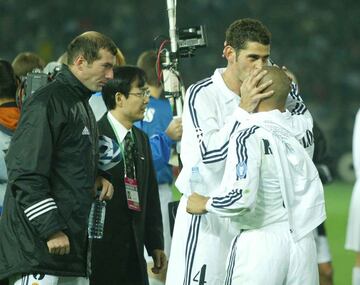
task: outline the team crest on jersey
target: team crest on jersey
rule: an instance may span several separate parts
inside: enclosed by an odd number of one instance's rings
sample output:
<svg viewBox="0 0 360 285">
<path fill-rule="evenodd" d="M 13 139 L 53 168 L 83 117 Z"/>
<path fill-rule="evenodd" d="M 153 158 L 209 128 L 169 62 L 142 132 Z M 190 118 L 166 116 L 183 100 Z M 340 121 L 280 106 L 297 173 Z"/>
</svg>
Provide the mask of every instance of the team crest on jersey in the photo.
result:
<svg viewBox="0 0 360 285">
<path fill-rule="evenodd" d="M 238 178 L 241 179 L 245 178 L 247 173 L 247 165 L 245 161 L 243 161 L 239 162 L 236 166 L 236 173 Z"/>
</svg>

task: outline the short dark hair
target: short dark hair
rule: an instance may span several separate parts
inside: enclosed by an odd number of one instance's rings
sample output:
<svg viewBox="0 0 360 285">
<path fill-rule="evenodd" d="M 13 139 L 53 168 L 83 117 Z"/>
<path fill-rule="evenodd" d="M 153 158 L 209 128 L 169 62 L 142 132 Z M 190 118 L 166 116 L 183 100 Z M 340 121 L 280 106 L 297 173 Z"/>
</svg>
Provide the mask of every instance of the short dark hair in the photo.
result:
<svg viewBox="0 0 360 285">
<path fill-rule="evenodd" d="M 16 99 L 17 82 L 15 74 L 13 69 L 11 63 L 5 60 L 0 59 L 0 98 L 3 99 Z"/>
<path fill-rule="evenodd" d="M 271 33 L 263 23 L 257 20 L 249 18 L 240 19 L 235 21 L 230 25 L 226 31 L 225 38 L 226 44 L 231 46 L 236 50 L 245 49 L 248 42 L 256 42 L 265 45 L 269 45 L 271 42 Z"/>
<path fill-rule="evenodd" d="M 32 72 L 34 69 L 38 69 L 42 70 L 45 66 L 45 61 L 38 55 L 34 53 L 30 52 L 21 52 L 16 56 L 12 62 L 12 66 L 15 74 L 19 77 L 26 76 L 28 72 Z"/>
<path fill-rule="evenodd" d="M 137 61 L 137 66 L 145 71 L 147 79 L 147 83 L 152 86 L 160 86 L 160 84 L 156 71 L 157 55 L 156 51 L 152 50 L 147 50 L 149 51 L 144 51 L 139 57 Z"/>
<path fill-rule="evenodd" d="M 115 66 L 113 70 L 114 74 L 114 79 L 110 80 L 103 86 L 102 91 L 102 96 L 106 106 L 109 111 L 115 109 L 116 104 L 115 99 L 115 95 L 118 91 L 127 98 L 131 89 L 131 85 L 134 81 L 138 80 L 138 87 L 143 88 L 146 83 L 146 75 L 144 71 L 138 67 L 134 66 L 126 65 L 128 66 Z"/>
<path fill-rule="evenodd" d="M 90 31 L 91 32 L 86 32 L 78 36 L 68 45 L 67 50 L 67 63 L 71 66 L 78 55 L 83 55 L 87 62 L 91 64 L 96 60 L 100 58 L 99 51 L 100 49 L 104 49 L 108 51 L 115 56 L 117 52 L 117 48 L 114 42 L 108 37 L 98 32 Z"/>
</svg>

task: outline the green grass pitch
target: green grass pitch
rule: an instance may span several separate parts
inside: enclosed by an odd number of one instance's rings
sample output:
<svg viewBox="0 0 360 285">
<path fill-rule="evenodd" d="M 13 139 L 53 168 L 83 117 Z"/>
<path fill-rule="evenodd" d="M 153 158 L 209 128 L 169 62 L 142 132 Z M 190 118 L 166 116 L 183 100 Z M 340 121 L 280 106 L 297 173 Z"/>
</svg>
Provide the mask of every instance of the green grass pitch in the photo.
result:
<svg viewBox="0 0 360 285">
<path fill-rule="evenodd" d="M 333 261 L 334 275 L 334 285 L 351 285 L 352 268 L 355 260 L 355 254 L 352 252 L 344 249 L 346 230 L 349 205 L 353 186 L 353 184 L 336 181 L 324 187 L 325 189 L 325 194 L 327 215 L 326 228 L 330 246 Z"/>
</svg>

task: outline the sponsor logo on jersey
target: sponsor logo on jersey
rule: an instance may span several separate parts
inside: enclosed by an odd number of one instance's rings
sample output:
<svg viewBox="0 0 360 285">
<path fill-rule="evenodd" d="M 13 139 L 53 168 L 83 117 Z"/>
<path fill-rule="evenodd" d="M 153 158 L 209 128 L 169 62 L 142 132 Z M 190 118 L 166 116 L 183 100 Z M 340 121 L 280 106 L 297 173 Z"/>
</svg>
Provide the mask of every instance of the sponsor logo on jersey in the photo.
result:
<svg viewBox="0 0 360 285">
<path fill-rule="evenodd" d="M 87 127 L 85 126 L 82 132 L 82 135 L 86 135 L 89 136 L 90 134 L 90 133 Z"/>
</svg>

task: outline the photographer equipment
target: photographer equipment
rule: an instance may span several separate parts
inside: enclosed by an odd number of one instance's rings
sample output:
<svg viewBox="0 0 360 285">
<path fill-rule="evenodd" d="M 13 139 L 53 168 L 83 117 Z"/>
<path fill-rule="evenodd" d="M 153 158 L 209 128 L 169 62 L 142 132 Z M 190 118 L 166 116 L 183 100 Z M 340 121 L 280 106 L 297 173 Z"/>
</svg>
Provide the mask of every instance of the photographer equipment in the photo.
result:
<svg viewBox="0 0 360 285">
<path fill-rule="evenodd" d="M 157 55 L 157 65 L 156 63 L 158 80 L 162 83 L 165 97 L 169 99 L 173 107 L 173 113 L 174 117 L 182 115 L 183 107 L 183 98 L 185 95 L 185 87 L 181 78 L 178 67 L 179 59 L 181 58 L 194 56 L 195 50 L 200 47 L 205 47 L 207 44 L 207 39 L 204 26 L 203 25 L 188 28 L 176 29 L 176 0 L 167 0 L 167 7 L 169 23 L 169 38 L 164 40 L 160 45 Z M 180 143 L 177 143 L 176 151 L 180 154 Z M 166 44 L 170 44 L 170 50 L 164 47 Z M 179 159 L 179 165 L 181 165 L 180 157 Z"/>
<path fill-rule="evenodd" d="M 49 78 L 48 74 L 44 73 L 39 70 L 35 70 L 32 72 L 27 74 L 26 79 L 25 89 L 25 93 L 28 97 L 29 96 L 33 95 L 34 92 L 41 87 L 47 84 L 49 80 Z"/>
<path fill-rule="evenodd" d="M 198 48 L 202 47 L 206 47 L 207 43 L 206 33 L 205 26 L 201 25 L 199 26 L 194 27 L 179 29 L 178 32 L 178 41 L 179 57 L 190 57 L 194 56 L 194 51 Z"/>
<path fill-rule="evenodd" d="M 207 40 L 205 28 L 203 25 L 188 28 L 176 29 L 176 0 L 167 0 L 167 7 L 169 23 L 169 38 L 164 40 L 159 46 L 157 60 L 157 73 L 159 82 L 162 82 L 164 90 L 165 97 L 169 99 L 173 106 L 173 116 L 181 116 L 183 109 L 183 98 L 185 95 L 185 87 L 181 78 L 178 67 L 179 59 L 194 56 L 195 49 L 207 46 Z M 179 201 L 168 203 L 169 210 L 170 232 L 172 234 L 177 209 Z M 180 151 L 180 142 L 178 142 L 176 148 L 180 168 L 181 168 Z M 170 50 L 165 48 L 165 44 L 170 44 Z"/>
<path fill-rule="evenodd" d="M 52 81 L 56 75 L 60 70 L 61 64 L 55 62 L 51 62 L 46 65 L 43 71 L 39 69 L 35 69 L 24 77 L 21 80 L 20 86 L 17 92 L 16 101 L 19 108 L 21 109 L 24 102 L 27 98 L 33 95 L 35 91 L 44 86 L 48 83 Z"/>
<path fill-rule="evenodd" d="M 176 28 L 176 0 L 167 0 L 167 7 L 169 23 L 169 39 L 167 39 L 162 42 L 158 51 L 158 65 L 157 63 L 158 77 L 159 81 L 162 81 L 164 88 L 164 93 L 167 98 L 173 99 L 174 111 L 174 115 L 181 116 L 183 103 L 183 97 L 185 92 L 185 88 L 178 69 L 179 58 L 195 56 L 194 55 L 195 50 L 200 47 L 205 47 L 207 44 L 207 40 L 204 25 L 187 28 L 179 29 Z M 163 47 L 170 42 L 170 50 Z"/>
</svg>

